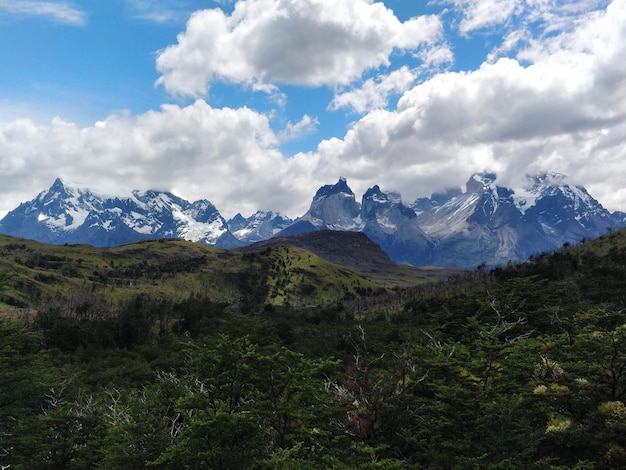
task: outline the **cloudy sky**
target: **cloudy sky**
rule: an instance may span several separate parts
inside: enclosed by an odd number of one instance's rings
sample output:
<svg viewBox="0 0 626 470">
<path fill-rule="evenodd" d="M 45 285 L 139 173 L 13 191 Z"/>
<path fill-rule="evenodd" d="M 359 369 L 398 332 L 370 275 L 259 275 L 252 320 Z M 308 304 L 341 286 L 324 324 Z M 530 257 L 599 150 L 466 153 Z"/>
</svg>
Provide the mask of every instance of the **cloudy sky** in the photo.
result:
<svg viewBox="0 0 626 470">
<path fill-rule="evenodd" d="M 127 194 L 133 189 L 167 189 L 189 200 L 210 199 L 225 217 L 272 209 L 293 217 L 304 214 L 316 189 L 343 176 L 359 198 L 366 189 L 378 183 L 383 190 L 401 192 L 405 203 L 446 187 L 463 186 L 473 172 L 496 171 L 499 184 L 522 187 L 524 175 L 551 169 L 568 175 L 570 182 L 584 185 L 609 210 L 626 209 L 626 0 L 236 0 L 0 0 L 0 217 L 50 186 L 57 177 L 109 194 Z"/>
</svg>

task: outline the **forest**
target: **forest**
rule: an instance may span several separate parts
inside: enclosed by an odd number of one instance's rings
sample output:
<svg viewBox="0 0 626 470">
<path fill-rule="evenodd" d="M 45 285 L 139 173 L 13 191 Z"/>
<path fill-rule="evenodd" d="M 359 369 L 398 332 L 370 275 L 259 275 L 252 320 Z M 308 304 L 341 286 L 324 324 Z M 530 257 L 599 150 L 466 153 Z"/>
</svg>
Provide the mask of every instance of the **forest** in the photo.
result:
<svg viewBox="0 0 626 470">
<path fill-rule="evenodd" d="M 309 287 L 289 290 L 290 301 L 274 302 L 277 284 L 287 277 L 285 249 L 241 255 L 247 264 L 217 273 L 206 267 L 209 259 L 234 257 L 202 251 L 175 263 L 157 254 L 136 253 L 148 262 L 129 262 L 127 258 L 107 258 L 87 275 L 82 269 L 97 258 L 85 248 L 80 262 L 70 263 L 56 251 L 36 251 L 19 240 L 9 240 L 2 246 L 2 257 L 20 262 L 0 265 L 0 467 L 13 470 L 82 469 L 626 469 L 626 231 L 614 231 L 598 239 L 531 257 L 525 262 L 490 269 L 480 266 L 472 271 L 413 285 L 385 289 L 344 272 L 343 288 L 351 291 L 313 304 L 310 296 L 324 290 L 308 278 L 298 281 Z M 132 286 L 140 281 L 154 290 L 117 292 L 114 286 Z M 170 290 L 159 278 L 178 279 L 176 272 L 189 277 Z M 33 276 L 26 282 L 20 272 Z M 298 259 L 313 259 L 301 252 Z"/>
</svg>

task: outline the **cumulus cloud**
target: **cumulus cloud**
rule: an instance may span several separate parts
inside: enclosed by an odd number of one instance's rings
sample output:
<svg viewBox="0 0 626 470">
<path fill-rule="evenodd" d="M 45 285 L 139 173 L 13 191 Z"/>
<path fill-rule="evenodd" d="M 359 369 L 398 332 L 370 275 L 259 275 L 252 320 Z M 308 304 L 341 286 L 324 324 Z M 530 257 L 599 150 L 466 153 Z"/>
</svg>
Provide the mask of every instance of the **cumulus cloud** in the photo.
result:
<svg viewBox="0 0 626 470">
<path fill-rule="evenodd" d="M 60 23 L 64 23 L 72 25 L 83 25 L 87 17 L 84 12 L 74 8 L 63 2 L 34 1 L 24 0 L 0 0 L 0 13 L 4 11 L 12 14 L 26 16 L 37 16 L 46 17 Z"/>
<path fill-rule="evenodd" d="M 421 46 L 428 47 L 442 36 L 442 24 L 437 16 L 422 16 L 400 22 L 391 10 L 380 3 L 362 0 L 243 0 L 238 2 L 230 16 L 220 9 L 196 11 L 190 18 L 184 33 L 179 34 L 177 44 L 160 51 L 157 61 L 157 69 L 162 75 L 157 81 L 173 94 L 203 96 L 208 92 L 211 82 L 218 80 L 266 89 L 278 83 L 312 86 L 331 85 L 346 85 L 359 78 L 364 71 L 388 65 L 392 51 L 412 51 Z"/>
<path fill-rule="evenodd" d="M 319 123 L 317 118 L 304 115 L 300 121 L 296 123 L 288 122 L 285 128 L 278 135 L 280 142 L 286 142 L 298 139 L 305 136 L 313 134 L 316 130 Z"/>
<path fill-rule="evenodd" d="M 343 93 L 336 94 L 329 107 L 330 109 L 335 110 L 342 108 L 349 108 L 358 113 L 364 113 L 373 109 L 385 108 L 387 107 L 389 95 L 395 93 L 402 93 L 411 87 L 416 79 L 416 74 L 405 66 L 386 75 L 377 76 L 376 79 L 368 79 L 359 87 Z"/>
</svg>

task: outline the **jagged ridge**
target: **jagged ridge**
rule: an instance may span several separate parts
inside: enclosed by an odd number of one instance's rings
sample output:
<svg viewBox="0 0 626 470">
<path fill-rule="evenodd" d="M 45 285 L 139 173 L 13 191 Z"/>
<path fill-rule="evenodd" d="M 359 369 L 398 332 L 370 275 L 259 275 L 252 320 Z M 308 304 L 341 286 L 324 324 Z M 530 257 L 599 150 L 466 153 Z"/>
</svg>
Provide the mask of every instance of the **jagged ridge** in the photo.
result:
<svg viewBox="0 0 626 470">
<path fill-rule="evenodd" d="M 403 204 L 400 193 L 382 191 L 378 184 L 367 190 L 359 203 L 343 176 L 336 184 L 323 186 L 315 193 L 308 211 L 294 221 L 275 212 L 258 212 L 245 219 L 240 213 L 227 222 L 209 200 L 202 200 L 191 203 L 168 192 L 156 191 L 134 191 L 130 197 L 106 197 L 57 179 L 50 188 L 29 202 L 23 203 L 0 221 L 0 233 L 52 243 L 85 243 L 102 247 L 155 238 L 180 238 L 226 248 L 246 245 L 276 236 L 286 236 L 326 230 L 362 232 L 381 247 L 393 261 L 419 266 L 432 265 L 472 268 L 482 263 L 493 265 L 524 259 L 533 254 L 557 248 L 564 244 L 597 237 L 611 228 L 626 226 L 626 214 L 609 212 L 582 187 L 568 184 L 562 174 L 548 173 L 529 178 L 525 188 L 517 192 L 497 185 L 495 173 L 476 173 L 468 180 L 465 190 L 451 188 L 427 198 L 420 198 L 408 206 Z"/>
</svg>

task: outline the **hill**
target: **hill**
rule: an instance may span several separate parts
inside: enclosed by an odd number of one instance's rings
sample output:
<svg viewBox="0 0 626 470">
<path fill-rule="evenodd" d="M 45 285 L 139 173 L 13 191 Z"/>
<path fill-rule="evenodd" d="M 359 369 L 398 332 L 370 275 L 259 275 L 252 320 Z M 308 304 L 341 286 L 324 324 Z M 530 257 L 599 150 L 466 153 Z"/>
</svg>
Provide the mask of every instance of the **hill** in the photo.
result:
<svg viewBox="0 0 626 470">
<path fill-rule="evenodd" d="M 258 307 L 265 304 L 318 305 L 382 292 L 386 288 L 426 281 L 427 277 L 418 272 L 396 266 L 387 260 L 381 264 L 376 259 L 385 257 L 370 244 L 370 250 L 359 253 L 360 262 L 341 265 L 322 258 L 333 250 L 342 251 L 341 246 L 350 236 L 336 238 L 331 250 L 323 250 L 320 256 L 284 239 L 272 246 L 261 246 L 241 252 L 215 248 L 204 244 L 177 240 L 144 241 L 105 249 L 82 245 L 52 245 L 1 235 L 0 240 L 0 301 L 6 307 L 33 307 L 51 302 L 82 302 L 87 297 L 97 297 L 102 304 L 121 302 L 139 295 L 146 295 L 153 299 L 167 299 L 200 295 L 227 304 L 244 303 Z M 377 266 L 378 278 L 359 272 L 358 267 Z M 352 256 L 334 257 L 336 262 L 349 261 Z M 366 237 L 360 238 L 360 243 L 368 243 Z M 353 247 L 342 250 L 348 255 Z M 370 263 L 364 260 L 370 256 L 374 257 Z"/>
<path fill-rule="evenodd" d="M 359 272 L 372 281 L 386 287 L 406 287 L 446 277 L 459 271 L 434 268 L 417 268 L 409 265 L 394 263 L 385 252 L 365 234 L 361 232 L 349 232 L 330 230 L 321 230 L 294 235 L 284 236 L 277 236 L 237 250 L 244 252 L 257 251 L 268 247 L 287 246 L 298 247 L 314 253 L 326 260 Z"/>
</svg>

